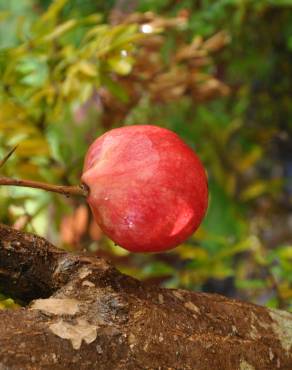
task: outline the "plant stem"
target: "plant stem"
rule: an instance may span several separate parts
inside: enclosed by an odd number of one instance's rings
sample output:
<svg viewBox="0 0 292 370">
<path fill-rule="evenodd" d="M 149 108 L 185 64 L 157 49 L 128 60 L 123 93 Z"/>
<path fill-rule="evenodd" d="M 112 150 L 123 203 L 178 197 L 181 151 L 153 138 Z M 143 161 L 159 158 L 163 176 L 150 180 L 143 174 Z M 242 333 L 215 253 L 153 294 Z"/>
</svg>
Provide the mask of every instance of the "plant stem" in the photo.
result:
<svg viewBox="0 0 292 370">
<path fill-rule="evenodd" d="M 0 168 L 5 165 L 5 164 L 11 156 L 15 151 L 17 148 L 17 146 L 16 146 L 9 151 L 11 152 L 8 152 L 4 158 L 0 161 Z"/>
<path fill-rule="evenodd" d="M 84 184 L 75 186 L 66 186 L 49 184 L 41 182 L 28 180 L 21 180 L 5 177 L 0 177 L 0 185 L 9 186 L 14 186 L 34 188 L 40 189 L 51 192 L 59 193 L 64 195 L 68 197 L 75 196 L 80 196 L 87 197 L 89 193 L 88 188 Z"/>
</svg>

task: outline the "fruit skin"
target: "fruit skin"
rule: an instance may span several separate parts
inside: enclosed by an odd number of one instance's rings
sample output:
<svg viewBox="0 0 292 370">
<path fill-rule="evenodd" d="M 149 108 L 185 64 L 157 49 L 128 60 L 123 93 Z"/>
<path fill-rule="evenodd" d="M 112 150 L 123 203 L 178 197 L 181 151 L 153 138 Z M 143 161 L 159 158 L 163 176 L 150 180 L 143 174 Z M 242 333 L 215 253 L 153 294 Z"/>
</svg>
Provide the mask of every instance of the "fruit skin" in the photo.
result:
<svg viewBox="0 0 292 370">
<path fill-rule="evenodd" d="M 191 235 L 199 226 L 205 214 L 208 203 L 208 187 L 205 169 L 192 149 L 185 144 L 175 133 L 167 129 L 152 125 L 134 125 L 111 130 L 95 140 L 88 150 L 85 160 L 83 173 L 81 181 L 89 187 L 89 195 L 87 199 L 96 221 L 104 232 L 117 244 L 126 249 L 133 252 L 161 252 L 175 247 Z"/>
</svg>

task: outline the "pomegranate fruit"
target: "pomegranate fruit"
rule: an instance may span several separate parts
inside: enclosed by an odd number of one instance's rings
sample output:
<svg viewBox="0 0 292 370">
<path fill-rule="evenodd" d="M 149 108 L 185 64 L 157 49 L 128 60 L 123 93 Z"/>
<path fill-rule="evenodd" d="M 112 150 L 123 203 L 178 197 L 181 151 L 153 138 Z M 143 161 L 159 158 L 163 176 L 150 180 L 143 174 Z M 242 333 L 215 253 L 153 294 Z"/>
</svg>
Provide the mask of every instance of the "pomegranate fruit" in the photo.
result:
<svg viewBox="0 0 292 370">
<path fill-rule="evenodd" d="M 82 181 L 89 189 L 89 195 L 87 199 L 96 221 L 103 231 L 107 235 L 117 244 L 130 251 L 137 252 L 160 252 L 173 248 L 185 240 L 198 228 L 206 212 L 208 201 L 208 188 L 205 170 L 194 151 L 189 147 L 173 132 L 167 129 L 151 125 L 137 125 L 124 127 L 111 130 L 95 140 L 88 150 L 85 160 Z"/>
</svg>

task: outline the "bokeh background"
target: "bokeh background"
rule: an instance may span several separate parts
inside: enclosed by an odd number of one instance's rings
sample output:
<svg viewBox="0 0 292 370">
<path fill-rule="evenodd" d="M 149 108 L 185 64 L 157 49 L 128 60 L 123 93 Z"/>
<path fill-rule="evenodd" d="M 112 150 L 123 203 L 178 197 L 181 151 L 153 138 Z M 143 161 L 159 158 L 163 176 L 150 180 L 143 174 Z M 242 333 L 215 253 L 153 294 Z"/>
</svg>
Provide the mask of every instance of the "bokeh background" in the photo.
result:
<svg viewBox="0 0 292 370">
<path fill-rule="evenodd" d="M 76 252 L 85 250 L 113 261 L 118 268 L 128 274 L 164 286 L 219 293 L 264 305 L 292 310 L 292 41 L 292 0 L 196 0 L 126 0 L 96 1 L 88 0 L 0 0 L 0 159 L 17 145 L 16 151 L 0 169 L 0 175 L 64 184 L 78 184 L 85 154 L 89 144 L 98 136 L 111 128 L 134 124 L 155 124 L 172 129 L 197 151 L 209 173 L 210 204 L 207 216 L 199 230 L 181 246 L 168 253 L 141 255 L 128 253 L 108 240 L 94 223 L 83 199 L 69 199 L 37 190 L 0 187 L 0 222 L 44 236 L 60 247 Z M 15 305 L 11 299 L 0 295 L 0 308 Z"/>
</svg>

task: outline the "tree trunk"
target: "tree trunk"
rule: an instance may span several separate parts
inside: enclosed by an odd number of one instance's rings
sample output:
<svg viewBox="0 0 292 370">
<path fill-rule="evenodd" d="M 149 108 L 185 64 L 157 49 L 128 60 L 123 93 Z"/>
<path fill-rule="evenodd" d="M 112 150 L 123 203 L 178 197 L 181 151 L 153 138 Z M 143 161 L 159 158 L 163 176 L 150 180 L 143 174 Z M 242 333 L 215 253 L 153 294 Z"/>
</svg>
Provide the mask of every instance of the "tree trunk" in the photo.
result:
<svg viewBox="0 0 292 370">
<path fill-rule="evenodd" d="M 274 310 L 226 298 L 218 295 L 166 289 L 147 285 L 122 274 L 103 259 L 67 253 L 56 248 L 44 239 L 31 234 L 16 231 L 5 225 L 0 225 L 0 282 L 1 290 L 28 304 L 22 309 L 0 311 L 0 369 L 82 369 L 133 370 L 146 369 L 241 370 L 292 369 L 292 315 L 286 312 Z"/>
</svg>

